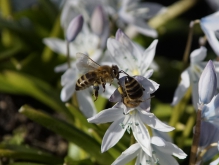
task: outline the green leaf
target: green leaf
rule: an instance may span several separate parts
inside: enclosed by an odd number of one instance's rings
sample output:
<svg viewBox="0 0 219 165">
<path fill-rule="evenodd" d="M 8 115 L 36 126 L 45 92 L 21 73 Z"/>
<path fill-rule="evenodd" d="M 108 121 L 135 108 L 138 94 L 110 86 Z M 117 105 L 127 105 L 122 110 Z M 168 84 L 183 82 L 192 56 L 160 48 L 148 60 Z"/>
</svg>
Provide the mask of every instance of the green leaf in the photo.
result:
<svg viewBox="0 0 219 165">
<path fill-rule="evenodd" d="M 18 162 L 14 163 L 10 163 L 9 165 L 48 165 L 46 164 L 41 164 L 37 163 L 23 162 Z M 60 165 L 62 165 L 61 163 Z M 58 165 L 58 164 L 57 163 L 57 165 Z"/>
<path fill-rule="evenodd" d="M 3 92 L 17 94 L 22 94 L 30 96 L 42 102 L 58 112 L 60 112 L 65 113 L 68 117 L 72 119 L 74 118 L 72 115 L 61 101 L 59 97 L 59 96 L 58 92 L 53 89 L 50 85 L 45 82 L 41 80 L 29 75 L 14 71 L 5 71 L 1 73 L 0 74 L 0 91 Z"/>
<path fill-rule="evenodd" d="M 4 50 L 1 50 L 0 55 L 0 60 L 4 60 L 15 55 L 23 49 L 23 45 L 17 42 L 17 44 L 10 47 Z"/>
<path fill-rule="evenodd" d="M 97 111 L 100 111 L 104 109 L 106 105 L 107 101 L 107 99 L 103 97 L 99 96 L 98 97 L 98 98 L 95 102 L 95 104 Z"/>
<path fill-rule="evenodd" d="M 65 160 L 65 165 L 83 165 L 94 164 L 94 162 L 93 162 L 89 159 L 85 159 L 78 161 L 76 161 L 69 157 L 66 157 Z"/>
<path fill-rule="evenodd" d="M 15 151 L 7 149 L 0 149 L 0 157 L 4 157 L 16 159 L 28 160 L 33 161 L 45 163 L 54 164 L 59 164 L 63 162 L 63 160 L 59 158 L 48 155 L 43 155 L 39 152 L 38 154 L 34 153 L 26 152 Z"/>
<path fill-rule="evenodd" d="M 43 44 L 41 39 L 31 27 L 26 27 L 22 26 L 19 22 L 15 21 L 7 20 L 0 17 L 0 29 L 8 29 L 18 36 L 19 36 L 19 38 L 23 40 L 27 45 L 31 46 L 31 49 L 35 50 L 39 49 L 43 47 Z"/>
<path fill-rule="evenodd" d="M 23 105 L 19 111 L 19 112 L 23 114 L 32 120 L 53 131 L 60 135 L 69 141 L 74 143 L 80 147 L 92 156 L 96 158 L 96 161 L 104 165 L 106 164 L 107 165 L 111 163 L 108 163 L 113 161 L 113 160 L 112 156 L 108 153 L 107 152 L 102 154 L 100 152 L 100 145 L 97 141 L 87 134 L 83 132 L 77 128 L 65 122 L 51 117 L 47 114 L 39 111 L 37 111 L 30 107 L 26 105 L 24 107 Z"/>
<path fill-rule="evenodd" d="M 81 111 L 72 105 L 68 103 L 67 102 L 66 106 L 73 115 L 79 120 L 82 125 L 87 127 L 88 128 L 92 128 L 96 129 L 97 128 L 96 125 L 88 123 L 87 119 L 81 112 Z"/>
<path fill-rule="evenodd" d="M 10 163 L 9 165 L 49 165 L 47 164 L 41 164 L 37 163 L 23 162 L 18 162 L 14 163 Z M 54 164 L 57 165 L 63 165 L 61 164 Z"/>
</svg>

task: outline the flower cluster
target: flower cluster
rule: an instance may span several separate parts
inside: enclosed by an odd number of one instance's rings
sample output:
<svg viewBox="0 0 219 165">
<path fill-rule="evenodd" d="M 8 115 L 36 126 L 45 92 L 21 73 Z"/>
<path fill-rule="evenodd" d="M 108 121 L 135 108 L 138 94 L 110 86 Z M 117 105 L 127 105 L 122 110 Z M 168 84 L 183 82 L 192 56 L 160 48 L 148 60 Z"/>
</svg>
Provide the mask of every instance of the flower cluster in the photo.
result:
<svg viewBox="0 0 219 165">
<path fill-rule="evenodd" d="M 199 91 L 198 89 L 199 95 L 199 101 L 198 106 L 201 111 L 202 121 L 201 126 L 200 145 L 200 152 L 213 143 L 217 143 L 219 139 L 219 127 L 218 123 L 219 105 L 219 94 L 216 93 L 217 85 L 217 77 L 216 73 L 215 68 L 212 61 L 209 61 L 206 66 L 201 75 L 199 82 Z M 202 160 L 205 161 L 209 159 L 215 155 L 215 154 L 219 152 L 217 148 L 214 148 L 209 150 Z"/>
<path fill-rule="evenodd" d="M 122 0 L 117 2 L 111 1 L 94 0 L 86 1 L 82 0 L 70 1 L 66 0 L 61 17 L 61 22 L 64 32 L 66 41 L 55 38 L 45 38 L 43 42 L 53 50 L 68 57 L 67 63 L 60 65 L 55 68 L 56 72 L 64 71 L 61 80 L 62 89 L 61 94 L 61 100 L 65 102 L 69 100 L 73 95 L 77 97 L 77 104 L 79 108 L 87 118 L 88 122 L 97 124 L 112 123 L 107 130 L 102 140 L 101 148 L 101 152 L 104 152 L 116 145 L 126 132 L 136 141 L 113 162 L 113 165 L 117 165 L 126 164 L 137 156 L 136 164 L 165 164 L 178 165 L 177 161 L 171 155 L 183 160 L 187 155 L 177 146 L 161 137 L 149 133 L 149 130 L 161 132 L 171 132 L 174 128 L 159 120 L 151 111 L 151 102 L 152 94 L 159 88 L 159 84 L 150 79 L 156 66 L 153 61 L 158 40 L 154 40 L 146 50 L 132 40 L 122 31 L 126 26 L 131 27 L 143 34 L 155 38 L 158 32 L 147 25 L 145 21 L 157 14 L 162 12 L 166 9 L 159 4 L 151 3 L 142 3 L 138 1 Z M 219 139 L 218 131 L 214 134 L 211 130 L 205 130 L 212 126 L 213 130 L 218 130 L 218 103 L 219 97 L 216 93 L 218 85 L 217 77 L 214 65 L 218 71 L 219 66 L 219 62 L 203 62 L 207 54 L 207 50 L 204 45 L 193 51 L 190 56 L 191 65 L 181 74 L 181 81 L 175 92 L 172 105 L 177 104 L 182 98 L 191 85 L 194 108 L 200 108 L 202 115 L 200 150 Z M 218 20 L 218 12 L 205 18 L 201 19 L 200 24 L 210 44 L 218 56 L 218 24 L 215 26 L 215 20 Z M 98 92 L 104 97 L 108 98 L 110 102 L 115 103 L 113 107 L 101 111 L 97 114 L 91 95 L 90 85 L 94 87 L 94 96 L 98 98 Z M 114 37 L 109 37 L 110 25 L 109 20 L 113 20 L 118 29 Z M 204 134 L 208 131 L 211 136 L 211 140 L 207 140 Z M 86 60 L 77 58 L 78 53 L 85 55 Z M 111 68 L 112 70 L 112 72 L 100 69 L 102 66 Z M 115 65 L 118 69 L 118 75 L 114 75 L 116 71 L 112 69 Z M 106 76 L 108 78 L 97 76 L 96 72 Z M 215 151 L 208 152 L 208 156 L 216 154 Z M 114 78 L 117 82 L 113 83 Z"/>
</svg>

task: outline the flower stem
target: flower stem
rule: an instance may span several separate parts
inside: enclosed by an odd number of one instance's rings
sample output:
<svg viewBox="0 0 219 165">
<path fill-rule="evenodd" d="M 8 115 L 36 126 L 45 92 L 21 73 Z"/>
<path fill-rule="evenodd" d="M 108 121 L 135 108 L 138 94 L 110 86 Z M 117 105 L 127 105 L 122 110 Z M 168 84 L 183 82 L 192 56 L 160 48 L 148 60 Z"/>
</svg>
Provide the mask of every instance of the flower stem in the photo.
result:
<svg viewBox="0 0 219 165">
<path fill-rule="evenodd" d="M 177 1 L 166 9 L 165 11 L 160 14 L 159 14 L 151 19 L 148 23 L 151 27 L 156 29 L 167 22 L 174 18 L 175 18 L 181 14 L 188 10 L 196 4 L 197 0 L 180 0 L 182 1 Z"/>
<path fill-rule="evenodd" d="M 183 58 L 184 67 L 186 67 L 188 60 L 190 52 L 192 40 L 193 33 L 194 25 L 200 22 L 199 20 L 195 20 L 190 22 L 189 31 L 188 38 L 187 42 L 186 47 Z"/>
<path fill-rule="evenodd" d="M 173 126 L 174 127 L 175 127 L 178 121 L 179 121 L 183 114 L 186 106 L 191 96 L 191 88 L 189 88 L 185 95 L 182 99 L 173 109 L 169 123 L 169 125 Z M 174 137 L 175 131 L 171 131 L 173 132 L 170 132 L 171 137 Z"/>
<path fill-rule="evenodd" d="M 195 165 L 196 159 L 196 154 L 198 149 L 200 136 L 201 128 L 200 130 L 201 124 L 201 111 L 199 108 L 197 112 L 196 124 L 195 128 L 195 132 L 193 136 L 193 143 L 191 149 L 190 157 L 190 161 L 189 165 Z"/>
<path fill-rule="evenodd" d="M 205 155 L 208 150 L 214 147 L 217 147 L 218 145 L 218 143 L 213 143 L 211 144 L 205 148 L 200 152 L 199 153 L 197 157 L 197 161 L 196 162 L 202 161 L 201 160 L 204 155 Z"/>
</svg>

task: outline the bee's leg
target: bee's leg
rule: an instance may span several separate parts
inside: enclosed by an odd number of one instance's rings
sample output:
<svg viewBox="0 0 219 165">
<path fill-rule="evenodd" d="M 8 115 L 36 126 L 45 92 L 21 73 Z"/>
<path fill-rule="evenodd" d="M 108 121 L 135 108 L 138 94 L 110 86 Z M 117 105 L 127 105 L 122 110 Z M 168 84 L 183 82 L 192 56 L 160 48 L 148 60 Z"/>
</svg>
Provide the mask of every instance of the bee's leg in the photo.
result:
<svg viewBox="0 0 219 165">
<path fill-rule="evenodd" d="M 96 101 L 98 97 L 98 95 L 99 85 L 96 83 L 95 82 L 93 86 L 94 92 L 93 94 L 95 98 L 94 101 Z"/>
<path fill-rule="evenodd" d="M 110 87 L 113 82 L 113 78 L 111 82 L 110 83 Z"/>
<path fill-rule="evenodd" d="M 103 88 L 104 89 L 103 92 L 105 92 L 105 87 L 106 83 L 104 82 L 102 78 L 100 78 L 100 81 Z"/>
<path fill-rule="evenodd" d="M 102 91 L 105 92 L 105 83 L 102 83 L 102 86 L 104 90 Z"/>
</svg>

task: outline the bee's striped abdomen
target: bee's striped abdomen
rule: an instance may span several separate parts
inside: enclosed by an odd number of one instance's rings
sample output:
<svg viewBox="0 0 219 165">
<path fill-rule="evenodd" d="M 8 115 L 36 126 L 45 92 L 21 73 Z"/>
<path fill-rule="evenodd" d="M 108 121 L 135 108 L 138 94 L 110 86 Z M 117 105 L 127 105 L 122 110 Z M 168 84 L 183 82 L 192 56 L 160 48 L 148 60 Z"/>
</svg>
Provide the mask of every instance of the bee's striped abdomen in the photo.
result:
<svg viewBox="0 0 219 165">
<path fill-rule="evenodd" d="M 85 74 L 80 77 L 77 81 L 75 88 L 75 90 L 82 90 L 87 88 L 91 86 L 91 84 L 92 86 L 95 80 L 96 80 L 96 76 L 95 72 L 89 72 Z"/>
<path fill-rule="evenodd" d="M 143 90 L 142 87 L 133 77 L 127 76 L 125 79 L 125 89 L 127 94 L 130 99 L 136 99 L 140 98 L 143 94 Z"/>
</svg>

